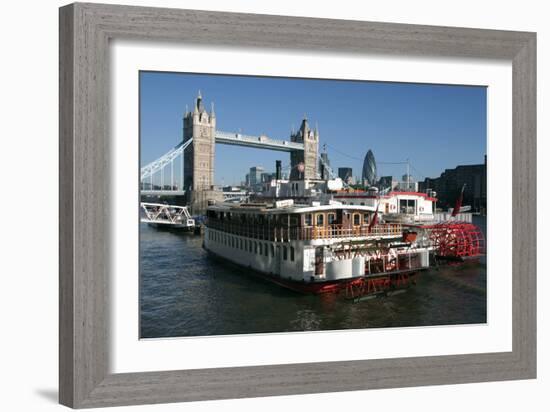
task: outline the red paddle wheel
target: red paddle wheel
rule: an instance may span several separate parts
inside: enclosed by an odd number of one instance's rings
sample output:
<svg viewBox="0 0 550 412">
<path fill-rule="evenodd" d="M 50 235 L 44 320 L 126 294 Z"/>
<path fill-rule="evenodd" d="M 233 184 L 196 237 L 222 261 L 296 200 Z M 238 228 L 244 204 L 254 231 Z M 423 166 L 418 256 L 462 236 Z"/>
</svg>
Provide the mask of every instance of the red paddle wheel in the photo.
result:
<svg viewBox="0 0 550 412">
<path fill-rule="evenodd" d="M 485 240 L 482 232 L 476 225 L 465 222 L 444 222 L 426 228 L 430 231 L 430 238 L 435 248 L 435 252 L 436 256 L 446 258 L 463 260 L 465 258 L 477 257 L 485 254 Z"/>
</svg>

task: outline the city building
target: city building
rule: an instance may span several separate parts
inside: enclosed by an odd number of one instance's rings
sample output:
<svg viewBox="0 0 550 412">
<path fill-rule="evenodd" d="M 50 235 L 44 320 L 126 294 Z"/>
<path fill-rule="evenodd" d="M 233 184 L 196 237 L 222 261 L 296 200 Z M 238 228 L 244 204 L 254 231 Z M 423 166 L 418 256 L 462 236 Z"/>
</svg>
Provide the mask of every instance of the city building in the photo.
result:
<svg viewBox="0 0 550 412">
<path fill-rule="evenodd" d="M 418 182 L 414 179 L 412 175 L 408 174 L 403 174 L 402 179 L 398 184 L 398 190 L 401 191 L 407 191 L 414 192 L 418 191 Z"/>
<path fill-rule="evenodd" d="M 464 185 L 463 205 L 467 205 L 471 206 L 474 212 L 486 213 L 487 201 L 487 160 L 485 155 L 485 160 L 483 164 L 467 165 L 460 165 L 453 169 L 447 169 L 437 178 L 427 178 L 419 184 L 420 191 L 424 192 L 430 189 L 436 192 L 436 196 L 438 199 L 438 205 L 443 208 L 449 208 L 454 206 L 455 202 L 459 195 L 461 190 Z"/>
<path fill-rule="evenodd" d="M 381 176 L 377 183 L 377 187 L 381 190 L 385 190 L 389 191 L 393 190 L 397 187 L 399 182 L 393 179 L 393 176 Z"/>
<path fill-rule="evenodd" d="M 249 186 L 253 188 L 262 183 L 262 175 L 264 172 L 264 168 L 260 166 L 255 166 L 250 168 L 249 175 Z"/>
<path fill-rule="evenodd" d="M 250 168 L 249 173 L 246 174 L 245 179 L 244 186 L 256 192 L 263 191 L 267 184 L 269 184 L 277 176 L 276 172 L 265 172 L 263 167 L 259 166 L 255 166 Z M 287 175 L 281 173 L 280 178 L 282 179 L 286 179 Z"/>
<path fill-rule="evenodd" d="M 364 159 L 363 167 L 362 172 L 362 181 L 365 186 L 371 186 L 375 185 L 376 181 L 376 177 L 377 171 L 376 162 L 372 151 L 369 149 Z"/>
<path fill-rule="evenodd" d="M 275 173 L 273 173 L 265 172 L 261 174 L 261 183 L 263 184 L 270 183 L 272 179 L 275 179 Z"/>
<path fill-rule="evenodd" d="M 344 182 L 348 184 L 350 184 L 353 177 L 352 168 L 348 167 L 339 167 L 338 170 L 338 177 Z"/>
<path fill-rule="evenodd" d="M 326 180 L 330 179 L 330 177 L 328 171 L 325 166 L 325 165 L 329 167 L 330 167 L 330 161 L 326 152 L 322 152 L 320 156 L 318 168 L 320 177 L 322 180 Z"/>
</svg>

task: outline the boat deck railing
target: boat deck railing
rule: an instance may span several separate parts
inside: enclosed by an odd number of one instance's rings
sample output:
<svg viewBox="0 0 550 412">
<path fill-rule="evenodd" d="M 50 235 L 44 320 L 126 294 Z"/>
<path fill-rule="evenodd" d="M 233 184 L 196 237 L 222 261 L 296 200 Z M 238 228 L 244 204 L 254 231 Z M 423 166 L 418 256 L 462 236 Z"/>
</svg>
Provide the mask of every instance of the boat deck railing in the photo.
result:
<svg viewBox="0 0 550 412">
<path fill-rule="evenodd" d="M 342 227 L 342 225 L 331 225 L 324 227 L 268 227 L 237 222 L 223 221 L 218 221 L 209 219 L 207 223 L 208 227 L 213 229 L 222 231 L 232 235 L 242 236 L 256 239 L 279 242 L 294 240 L 338 239 L 345 238 L 367 238 L 398 237 L 402 235 L 402 225 L 396 223 L 375 225 L 370 228 L 366 225 L 347 227 Z"/>
</svg>

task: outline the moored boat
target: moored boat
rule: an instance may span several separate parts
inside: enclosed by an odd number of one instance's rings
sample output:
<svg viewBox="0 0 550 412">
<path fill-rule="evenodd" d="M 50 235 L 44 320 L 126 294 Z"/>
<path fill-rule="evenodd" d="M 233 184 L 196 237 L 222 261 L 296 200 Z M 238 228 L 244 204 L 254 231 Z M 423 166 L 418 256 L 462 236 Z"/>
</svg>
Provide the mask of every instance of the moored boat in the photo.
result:
<svg viewBox="0 0 550 412">
<path fill-rule="evenodd" d="M 377 293 L 393 287 L 408 284 L 410 276 L 429 267 L 429 245 L 424 237 L 407 238 L 401 223 L 381 223 L 378 217 L 380 213 L 374 206 L 343 205 L 332 201 L 324 203 L 312 201 L 308 204 L 296 204 L 291 198 L 272 202 L 231 204 L 223 203 L 208 206 L 204 243 L 204 248 L 213 255 L 229 261 L 289 289 L 310 293 L 319 293 L 344 291 L 350 295 Z"/>
</svg>

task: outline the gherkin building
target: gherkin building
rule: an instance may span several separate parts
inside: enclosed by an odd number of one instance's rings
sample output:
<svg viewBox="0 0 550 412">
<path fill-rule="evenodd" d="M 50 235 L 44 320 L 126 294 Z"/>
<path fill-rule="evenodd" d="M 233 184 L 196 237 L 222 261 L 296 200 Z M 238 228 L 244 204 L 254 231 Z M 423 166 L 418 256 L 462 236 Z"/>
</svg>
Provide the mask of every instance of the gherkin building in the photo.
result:
<svg viewBox="0 0 550 412">
<path fill-rule="evenodd" d="M 373 186 L 376 182 L 376 177 L 377 173 L 376 162 L 372 151 L 369 149 L 364 159 L 363 167 L 362 172 L 362 179 L 364 183 Z"/>
</svg>

